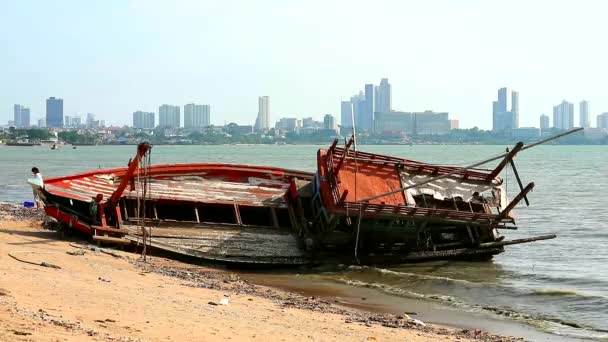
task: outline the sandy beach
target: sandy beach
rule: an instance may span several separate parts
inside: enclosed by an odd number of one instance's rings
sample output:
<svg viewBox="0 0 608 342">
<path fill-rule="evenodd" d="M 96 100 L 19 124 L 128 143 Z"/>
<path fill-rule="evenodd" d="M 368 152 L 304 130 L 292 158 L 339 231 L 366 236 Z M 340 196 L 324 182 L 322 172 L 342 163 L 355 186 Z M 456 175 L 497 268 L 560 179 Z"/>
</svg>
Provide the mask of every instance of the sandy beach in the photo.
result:
<svg viewBox="0 0 608 342">
<path fill-rule="evenodd" d="M 458 341 L 480 340 L 487 341 L 510 341 L 515 339 L 488 334 L 478 329 L 454 329 L 413 322 L 407 315 L 381 314 L 343 307 L 318 298 L 253 284 L 226 270 L 200 266 L 155 256 L 143 263 L 139 254 L 94 247 L 81 237 L 69 236 L 61 238 L 58 232 L 43 227 L 40 215 L 33 209 L 23 209 L 15 205 L 3 204 L 0 208 L 0 270 L 2 277 L 0 284 L 0 340 L 7 341 L 222 341 L 226 340 L 295 341 L 431 341 L 439 340 Z"/>
</svg>

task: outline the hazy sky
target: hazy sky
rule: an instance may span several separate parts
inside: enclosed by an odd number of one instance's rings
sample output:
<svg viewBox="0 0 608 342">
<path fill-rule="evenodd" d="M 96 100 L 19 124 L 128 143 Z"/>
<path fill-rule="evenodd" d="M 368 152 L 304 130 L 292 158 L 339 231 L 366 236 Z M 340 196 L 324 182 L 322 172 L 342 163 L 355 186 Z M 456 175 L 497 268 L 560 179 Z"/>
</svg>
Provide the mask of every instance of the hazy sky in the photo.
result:
<svg viewBox="0 0 608 342">
<path fill-rule="evenodd" d="M 452 118 L 460 119 L 462 127 L 491 128 L 492 103 L 500 86 L 520 91 L 520 126 L 537 126 L 540 113 L 551 114 L 552 106 L 565 99 L 575 103 L 575 123 L 578 124 L 578 101 L 590 100 L 592 126 L 598 113 L 608 112 L 608 29 L 606 25 L 608 1 L 487 1 L 369 1 L 263 1 L 154 1 L 148 0 L 118 1 L 18 1 L 0 0 L 0 123 L 5 124 L 13 116 L 13 104 L 18 103 L 31 107 L 33 123 L 45 114 L 45 99 L 50 96 L 63 97 L 65 116 L 92 112 L 109 123 L 130 124 L 133 110 L 157 111 L 162 103 L 181 105 L 192 102 L 211 104 L 213 123 L 235 122 L 253 124 L 257 113 L 257 96 L 270 95 L 272 124 L 278 117 L 311 116 L 320 119 L 325 112 L 339 116 L 340 102 L 362 89 L 365 83 L 379 83 L 381 77 L 388 77 L 393 87 L 393 109 L 407 111 L 433 110 L 449 111 Z"/>
</svg>

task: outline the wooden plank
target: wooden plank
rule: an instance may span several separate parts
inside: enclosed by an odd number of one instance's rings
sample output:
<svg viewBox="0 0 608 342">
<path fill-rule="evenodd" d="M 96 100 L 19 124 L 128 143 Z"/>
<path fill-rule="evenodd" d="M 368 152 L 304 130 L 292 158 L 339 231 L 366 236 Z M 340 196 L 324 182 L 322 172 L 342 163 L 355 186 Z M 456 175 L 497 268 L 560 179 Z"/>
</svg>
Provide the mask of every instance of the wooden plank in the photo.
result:
<svg viewBox="0 0 608 342">
<path fill-rule="evenodd" d="M 508 240 L 497 242 L 495 242 L 483 243 L 478 246 L 481 248 L 488 248 L 499 247 L 509 245 L 525 243 L 543 240 L 553 239 L 557 237 L 557 235 L 553 234 L 549 234 L 551 235 L 546 235 L 538 236 L 530 238 L 524 238 L 520 239 Z"/>
<path fill-rule="evenodd" d="M 516 154 L 523 148 L 523 142 L 518 142 L 511 151 L 507 151 L 506 155 L 504 158 L 494 170 L 487 176 L 487 180 L 490 181 L 494 179 L 504 168 L 508 163 L 509 161 L 513 159 Z"/>
<path fill-rule="evenodd" d="M 116 244 L 127 245 L 131 243 L 131 241 L 127 239 L 123 238 L 110 237 L 106 236 L 93 236 L 92 238 L 94 241 L 112 243 Z"/>
<path fill-rule="evenodd" d="M 123 234 L 128 234 L 129 232 L 128 230 L 123 228 L 121 229 L 114 228 L 112 227 L 92 226 L 95 232 L 96 231 L 108 233 Z"/>
</svg>

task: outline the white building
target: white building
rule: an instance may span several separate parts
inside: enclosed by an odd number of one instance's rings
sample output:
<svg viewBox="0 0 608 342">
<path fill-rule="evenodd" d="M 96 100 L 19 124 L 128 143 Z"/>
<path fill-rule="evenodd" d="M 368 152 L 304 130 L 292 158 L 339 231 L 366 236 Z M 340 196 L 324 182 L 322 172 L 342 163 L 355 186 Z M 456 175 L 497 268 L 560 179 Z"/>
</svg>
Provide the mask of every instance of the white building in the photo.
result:
<svg viewBox="0 0 608 342">
<path fill-rule="evenodd" d="M 269 130 L 270 126 L 269 122 L 270 118 L 269 96 L 260 96 L 258 102 L 258 115 L 256 119 L 255 126 L 255 130 Z"/>
<path fill-rule="evenodd" d="M 192 103 L 184 106 L 184 128 L 201 128 L 210 126 L 210 105 L 199 105 Z"/>
<path fill-rule="evenodd" d="M 335 117 L 330 114 L 326 114 L 324 117 L 324 120 L 323 125 L 324 129 L 332 130 L 336 131 L 337 129 L 337 125 Z"/>
<path fill-rule="evenodd" d="M 579 103 L 579 126 L 581 127 L 588 128 L 590 127 L 589 112 L 589 101 L 584 100 Z"/>
<path fill-rule="evenodd" d="M 14 104 L 14 121 L 13 123 L 15 127 L 20 128 L 26 128 L 30 126 L 30 109 L 26 107 L 22 106 L 18 104 Z"/>
<path fill-rule="evenodd" d="M 550 120 L 548 115 L 542 114 L 540 117 L 540 126 L 541 130 L 545 130 L 550 128 Z"/>
<path fill-rule="evenodd" d="M 155 114 L 156 113 L 152 112 L 137 111 L 133 113 L 133 126 L 134 128 L 143 129 L 153 129 L 155 126 Z"/>
<path fill-rule="evenodd" d="M 178 128 L 181 126 L 180 119 L 180 107 L 164 104 L 159 107 L 159 126 L 163 128 Z"/>
<path fill-rule="evenodd" d="M 559 129 L 566 130 L 574 128 L 574 109 L 573 104 L 563 100 L 561 104 L 553 107 L 553 127 Z"/>
<path fill-rule="evenodd" d="M 608 129 L 608 112 L 606 112 L 597 116 L 597 128 L 604 129 Z"/>
</svg>

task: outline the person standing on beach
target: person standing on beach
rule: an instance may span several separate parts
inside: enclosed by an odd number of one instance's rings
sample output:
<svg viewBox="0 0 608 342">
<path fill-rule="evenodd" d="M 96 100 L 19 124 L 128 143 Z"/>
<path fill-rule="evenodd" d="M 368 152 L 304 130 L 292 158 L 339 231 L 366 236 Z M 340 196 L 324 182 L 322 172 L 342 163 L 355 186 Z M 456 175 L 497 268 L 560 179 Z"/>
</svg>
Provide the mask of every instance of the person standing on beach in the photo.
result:
<svg viewBox="0 0 608 342">
<path fill-rule="evenodd" d="M 40 188 L 44 188 L 44 182 L 41 174 L 38 168 L 34 166 L 31 170 L 35 177 L 36 181 L 38 181 Z M 36 204 L 37 208 L 41 208 L 41 201 L 39 196 L 36 191 L 35 189 L 33 192 L 34 193 L 34 197 Z"/>
</svg>

